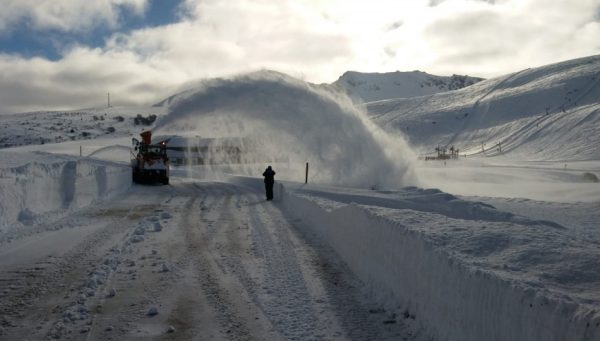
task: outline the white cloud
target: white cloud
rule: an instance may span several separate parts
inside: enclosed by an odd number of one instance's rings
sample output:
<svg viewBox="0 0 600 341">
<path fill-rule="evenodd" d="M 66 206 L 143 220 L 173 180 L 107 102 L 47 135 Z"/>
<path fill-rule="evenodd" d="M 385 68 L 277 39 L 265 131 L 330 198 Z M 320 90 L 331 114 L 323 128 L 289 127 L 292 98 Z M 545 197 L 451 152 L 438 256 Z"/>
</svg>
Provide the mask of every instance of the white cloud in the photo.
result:
<svg viewBox="0 0 600 341">
<path fill-rule="evenodd" d="M 168 25 L 114 34 L 100 50 L 81 46 L 65 51 L 62 59 L 55 62 L 6 56 L 0 59 L 0 111 L 17 111 L 42 108 L 77 107 L 101 104 L 107 90 L 124 104 L 157 102 L 179 86 L 203 77 L 225 76 L 236 73 L 263 68 L 275 69 L 314 82 L 331 82 L 347 70 L 374 72 L 417 69 L 443 75 L 458 73 L 489 77 L 516 71 L 525 68 L 600 53 L 600 23 L 598 19 L 600 0 L 559 1 L 525 0 L 376 0 L 367 2 L 358 0 L 280 0 L 187 0 L 181 8 L 181 21 Z M 96 12 L 106 24 L 116 23 L 115 6 L 123 4 L 142 12 L 146 1 L 102 1 L 110 10 Z M 58 25 L 40 17 L 38 26 Z M 69 9 L 73 14 L 77 11 L 89 12 L 76 6 Z M 74 29 L 82 24 L 63 24 Z M 67 4 L 65 0 L 56 3 Z"/>
<path fill-rule="evenodd" d="M 259 68 L 273 68 L 292 73 L 306 72 L 313 79 L 318 78 L 318 73 L 327 72 L 326 68 L 337 61 L 343 61 L 353 55 L 350 37 L 335 29 L 320 29 L 329 24 L 316 13 L 282 4 L 272 6 L 270 1 L 257 5 L 228 1 L 226 2 L 201 2 L 197 13 L 183 22 L 162 27 L 137 31 L 127 36 L 119 35 L 110 40 L 108 44 L 109 49 L 133 51 L 151 61 L 161 60 L 194 77 L 219 75 Z"/>
<path fill-rule="evenodd" d="M 95 0 L 91 1 L 77 0 L 3 0 L 0 15 L 0 32 L 10 30 L 13 25 L 25 20 L 34 30 L 51 29 L 66 32 L 76 32 L 88 30 L 97 26 L 104 25 L 113 28 L 117 27 L 121 9 L 126 8 L 139 15 L 143 14 L 149 0 Z"/>
<path fill-rule="evenodd" d="M 104 104 L 107 90 L 111 92 L 114 105 L 150 104 L 162 95 L 166 95 L 186 78 L 177 79 L 168 69 L 162 70 L 160 65 L 142 62 L 138 56 L 130 52 L 103 51 L 99 49 L 77 48 L 70 51 L 62 60 L 54 62 L 39 58 L 27 59 L 0 55 L 0 102 L 3 106 L 0 112 L 17 112 L 29 110 L 71 109 L 92 106 L 100 106 Z"/>
<path fill-rule="evenodd" d="M 447 0 L 436 7 L 432 14 L 433 19 L 425 25 L 422 37 L 430 46 L 431 51 L 435 51 L 436 58 L 431 62 L 431 70 L 438 72 L 448 70 L 454 67 L 467 73 L 492 76 L 568 59 L 600 53 L 600 44 L 596 42 L 594 37 L 600 36 L 599 24 L 593 17 L 600 7 L 600 0 L 584 0 L 575 2 L 562 0 L 550 2 L 539 0 L 510 0 L 498 1 L 494 4 L 462 0 Z"/>
</svg>

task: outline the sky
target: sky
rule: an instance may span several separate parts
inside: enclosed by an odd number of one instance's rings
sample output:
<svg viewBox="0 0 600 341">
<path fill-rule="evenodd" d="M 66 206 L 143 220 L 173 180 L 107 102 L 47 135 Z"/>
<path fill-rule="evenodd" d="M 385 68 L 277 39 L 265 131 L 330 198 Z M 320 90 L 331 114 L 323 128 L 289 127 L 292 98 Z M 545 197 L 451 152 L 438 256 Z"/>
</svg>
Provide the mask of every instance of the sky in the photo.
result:
<svg viewBox="0 0 600 341">
<path fill-rule="evenodd" d="M 224 77 L 261 69 L 272 69 L 314 83 L 333 82 L 346 71 L 383 72 L 419 70 L 438 75 L 464 74 L 488 78 L 502 75 L 528 68 L 600 53 L 600 0 L 276 0 L 3 0 L 0 15 L 0 114 L 39 110 L 62 110 L 104 106 L 109 91 L 113 105 L 149 105 L 186 88 L 203 78 Z"/>
</svg>

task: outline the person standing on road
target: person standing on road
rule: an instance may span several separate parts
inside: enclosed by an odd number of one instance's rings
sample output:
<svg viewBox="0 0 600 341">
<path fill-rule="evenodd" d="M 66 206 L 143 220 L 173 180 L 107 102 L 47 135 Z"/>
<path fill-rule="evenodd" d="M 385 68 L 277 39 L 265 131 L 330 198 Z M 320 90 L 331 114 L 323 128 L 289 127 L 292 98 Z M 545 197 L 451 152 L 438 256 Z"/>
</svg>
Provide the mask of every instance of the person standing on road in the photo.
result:
<svg viewBox="0 0 600 341">
<path fill-rule="evenodd" d="M 266 195 L 267 201 L 271 201 L 273 199 L 273 195 L 274 175 L 277 174 L 273 170 L 270 165 L 269 165 L 263 173 L 266 192 Z"/>
</svg>

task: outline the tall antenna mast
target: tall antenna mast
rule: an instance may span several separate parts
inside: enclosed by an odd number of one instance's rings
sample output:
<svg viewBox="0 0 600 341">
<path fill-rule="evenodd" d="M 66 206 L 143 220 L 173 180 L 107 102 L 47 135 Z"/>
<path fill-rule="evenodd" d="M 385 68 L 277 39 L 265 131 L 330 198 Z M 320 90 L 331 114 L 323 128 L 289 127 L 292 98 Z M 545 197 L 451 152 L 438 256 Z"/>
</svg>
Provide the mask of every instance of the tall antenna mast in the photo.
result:
<svg viewBox="0 0 600 341">
<path fill-rule="evenodd" d="M 108 108 L 112 107 L 111 106 L 110 101 L 110 94 L 108 91 L 107 96 L 108 104 Z"/>
</svg>

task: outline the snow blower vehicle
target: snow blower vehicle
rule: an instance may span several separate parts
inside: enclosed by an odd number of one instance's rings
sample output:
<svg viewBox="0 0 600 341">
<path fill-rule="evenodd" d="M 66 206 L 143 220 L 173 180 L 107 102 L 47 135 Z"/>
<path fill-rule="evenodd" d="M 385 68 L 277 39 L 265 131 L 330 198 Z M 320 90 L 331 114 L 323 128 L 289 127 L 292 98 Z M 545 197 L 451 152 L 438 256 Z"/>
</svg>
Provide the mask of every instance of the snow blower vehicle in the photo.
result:
<svg viewBox="0 0 600 341">
<path fill-rule="evenodd" d="M 166 146 L 169 140 L 164 140 L 154 144 L 151 143 L 151 131 L 145 131 L 140 134 L 142 142 L 135 138 L 132 139 L 133 148 L 131 161 L 132 173 L 132 181 L 135 183 L 152 183 L 159 182 L 166 185 L 169 184 L 170 162 L 166 150 Z"/>
</svg>

